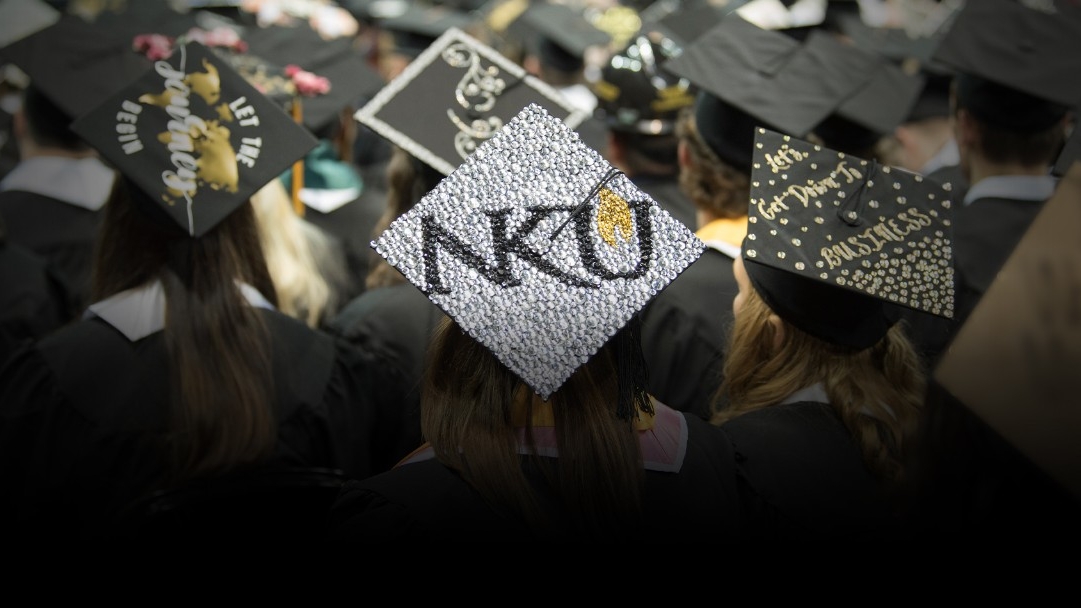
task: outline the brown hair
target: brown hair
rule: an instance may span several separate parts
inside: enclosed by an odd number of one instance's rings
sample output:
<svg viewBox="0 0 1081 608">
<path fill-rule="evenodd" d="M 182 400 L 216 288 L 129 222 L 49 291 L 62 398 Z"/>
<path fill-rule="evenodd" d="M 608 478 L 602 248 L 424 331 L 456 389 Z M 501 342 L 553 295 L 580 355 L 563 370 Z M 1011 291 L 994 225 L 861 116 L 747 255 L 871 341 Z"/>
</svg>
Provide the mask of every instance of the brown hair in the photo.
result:
<svg viewBox="0 0 1081 608">
<path fill-rule="evenodd" d="M 732 219 L 746 216 L 750 194 L 750 179 L 748 175 L 723 161 L 706 145 L 697 130 L 692 109 L 686 108 L 681 112 L 676 125 L 676 132 L 681 141 L 685 143 L 692 157 L 691 166 L 681 168 L 679 180 L 681 189 L 697 207 L 707 211 L 719 218 Z"/>
<path fill-rule="evenodd" d="M 269 340 L 262 317 L 241 295 L 237 280 L 251 285 L 272 302 L 277 300 L 263 256 L 252 206 L 246 203 L 200 238 L 192 238 L 152 217 L 139 207 L 154 205 L 123 178 L 118 180 L 104 211 L 103 224 L 98 238 L 93 277 L 93 297 L 96 301 L 159 279 L 164 287 L 166 310 L 164 334 L 172 378 L 170 420 L 165 443 L 171 468 L 167 483 L 226 471 L 265 460 L 275 447 L 277 430 L 271 403 L 274 395 Z"/>
<path fill-rule="evenodd" d="M 1058 123 L 1046 129 L 1028 132 L 1001 128 L 976 119 L 976 127 L 980 134 L 980 150 L 988 160 L 998 163 L 1017 163 L 1026 166 L 1048 166 L 1053 164 L 1064 143 L 1066 136 L 1062 123 Z"/>
<path fill-rule="evenodd" d="M 554 417 L 560 457 L 551 461 L 538 456 L 531 426 L 526 427 L 526 443 L 532 456 L 520 456 L 511 410 L 516 400 L 526 405 L 527 421 L 540 398 L 484 346 L 470 337 L 453 321 L 445 318 L 431 345 L 422 401 L 422 431 L 442 463 L 458 472 L 498 511 L 522 520 L 539 534 L 554 533 L 553 522 L 523 470 L 522 457 L 545 477 L 577 528 L 582 534 L 624 537 L 642 517 L 641 497 L 644 481 L 642 458 L 633 419 L 621 421 L 616 412 L 619 381 L 612 340 L 573 374 L 549 400 Z"/>
<path fill-rule="evenodd" d="M 434 169 L 424 164 L 400 147 L 395 146 L 386 169 L 387 184 L 386 207 L 382 215 L 373 229 L 372 238 L 377 238 L 397 218 L 407 212 L 433 188 L 443 176 Z M 376 252 L 372 250 L 370 269 L 365 280 L 366 290 L 399 284 L 406 281 L 405 277 Z"/>
<path fill-rule="evenodd" d="M 921 412 L 926 378 L 917 353 L 899 326 L 894 326 L 875 346 L 860 351 L 827 343 L 786 323 L 783 344 L 774 350 L 774 329 L 768 319 L 773 312 L 752 288 L 735 320 L 724 365 L 724 380 L 713 402 L 712 422 L 718 425 L 749 412 L 773 405 L 800 389 L 821 383 L 834 409 L 858 444 L 867 467 L 884 481 L 901 482 L 904 476 L 904 452 L 916 429 Z"/>
</svg>

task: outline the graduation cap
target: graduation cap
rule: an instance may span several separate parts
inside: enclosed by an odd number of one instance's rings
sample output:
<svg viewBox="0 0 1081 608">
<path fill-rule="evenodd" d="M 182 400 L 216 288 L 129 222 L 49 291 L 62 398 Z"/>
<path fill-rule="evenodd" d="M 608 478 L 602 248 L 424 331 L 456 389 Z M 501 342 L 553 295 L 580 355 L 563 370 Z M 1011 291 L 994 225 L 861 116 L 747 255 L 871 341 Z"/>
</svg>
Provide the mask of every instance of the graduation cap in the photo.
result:
<svg viewBox="0 0 1081 608">
<path fill-rule="evenodd" d="M 826 145 L 835 149 L 852 153 L 863 150 L 868 150 L 882 137 L 890 133 L 906 119 L 919 96 L 924 84 L 924 76 L 907 73 L 899 66 L 867 49 L 842 42 L 833 35 L 822 31 L 811 32 L 811 37 L 824 37 L 830 39 L 823 42 L 826 48 L 832 47 L 834 53 L 843 54 L 853 53 L 864 54 L 878 65 L 869 75 L 865 83 L 839 105 L 830 116 L 814 128 L 814 132 L 821 138 Z"/>
<path fill-rule="evenodd" d="M 278 65 L 297 64 L 310 71 L 317 72 L 326 64 L 335 62 L 344 55 L 357 52 L 352 41 L 347 37 L 339 37 L 328 40 L 324 38 L 306 22 L 301 22 L 294 25 L 270 25 L 262 27 L 243 27 L 242 36 L 252 52 Z"/>
<path fill-rule="evenodd" d="M 452 28 L 441 36 L 355 114 L 356 120 L 444 174 L 449 174 L 470 155 L 479 144 L 495 135 L 503 125 L 531 103 L 536 103 L 574 130 L 589 114 L 570 106 L 557 91 L 493 49 L 457 28 Z"/>
<path fill-rule="evenodd" d="M 467 30 L 473 22 L 473 18 L 467 13 L 446 5 L 431 5 L 419 2 L 406 2 L 404 11 L 379 20 L 378 27 L 382 30 L 390 33 L 393 40 L 394 51 L 414 59 L 444 33 L 453 28 Z"/>
<path fill-rule="evenodd" d="M 72 129 L 97 149 L 116 169 L 144 193 L 152 209 L 161 211 L 191 237 L 200 237 L 243 204 L 254 193 L 314 147 L 317 140 L 283 110 L 281 106 L 262 94 L 210 49 L 196 42 L 181 44 L 167 60 L 159 60 L 152 69 L 72 124 Z"/>
<path fill-rule="evenodd" d="M 915 100 L 912 104 L 907 115 L 902 122 L 907 123 L 920 121 L 931 118 L 947 118 L 951 116 L 950 98 L 954 74 L 952 70 L 929 65 L 922 66 L 916 75 L 922 79 L 923 83 Z"/>
<path fill-rule="evenodd" d="M 583 68 L 586 51 L 592 47 L 607 47 L 611 42 L 611 36 L 588 21 L 582 11 L 567 5 L 543 1 L 532 3 L 520 19 L 534 32 L 534 51 L 543 64 L 564 72 L 572 72 Z"/>
<path fill-rule="evenodd" d="M 934 59 L 955 69 L 957 102 L 980 120 L 1004 128 L 1018 130 L 1042 130 L 1053 125 L 1081 100 L 1081 55 L 1078 51 L 1078 42 L 1081 38 L 1081 6 L 1067 2 L 1049 4 L 1041 9 L 1010 0 L 982 0 L 965 3 L 935 51 Z"/>
<path fill-rule="evenodd" d="M 656 29 L 672 39 L 683 49 L 719 23 L 727 15 L 746 2 L 745 0 L 732 0 L 728 2 L 718 2 L 702 1 L 689 3 L 678 0 L 659 0 L 641 12 L 641 18 L 643 22 L 643 29 Z"/>
<path fill-rule="evenodd" d="M 677 77 L 664 70 L 663 64 L 681 51 L 675 43 L 658 31 L 643 31 L 621 51 L 613 55 L 602 69 L 600 77 L 593 85 L 593 90 L 598 99 L 598 108 L 612 130 L 646 134 L 667 134 L 673 132 L 680 112 L 683 108 L 692 106 L 695 100 L 696 91 L 689 80 Z"/>
<path fill-rule="evenodd" d="M 147 59 L 131 50 L 130 39 L 124 40 L 115 36 L 107 29 L 72 16 L 64 16 L 53 24 L 0 49 L 0 61 L 14 64 L 30 77 L 30 84 L 55 105 L 70 121 L 104 101 L 107 97 L 145 72 L 152 65 Z"/>
<path fill-rule="evenodd" d="M 741 250 L 749 278 L 771 309 L 797 328 L 831 343 L 863 350 L 879 341 L 889 329 L 889 306 L 900 306 L 952 319 L 954 302 L 951 211 L 954 200 L 948 187 L 908 171 L 864 160 L 766 129 L 757 130 L 747 233 Z"/>
<path fill-rule="evenodd" d="M 923 36 L 915 37 L 903 28 L 897 27 L 870 26 L 858 15 L 843 15 L 837 21 L 839 31 L 859 47 L 874 51 L 898 63 L 911 59 L 920 61 L 929 60 L 938 44 L 938 40 L 933 37 Z"/>
<path fill-rule="evenodd" d="M 348 107 L 357 108 L 362 100 L 376 92 L 384 83 L 381 77 L 361 54 L 350 45 L 341 46 L 333 41 L 324 41 L 309 28 L 271 26 L 266 28 L 249 29 L 243 38 L 249 48 L 243 52 L 225 52 L 221 53 L 239 73 L 266 95 L 277 100 L 287 109 L 300 102 L 302 124 L 316 134 L 320 134 L 338 119 L 341 111 Z M 310 77 L 325 80 L 327 86 L 302 91 L 294 80 L 298 69 Z M 298 30 L 307 32 L 298 36 Z"/>
<path fill-rule="evenodd" d="M 1081 324 L 1078 318 L 1078 304 L 1081 291 L 1081 246 L 1075 230 L 1081 223 L 1081 164 L 1073 164 L 1059 183 L 1053 196 L 1045 203 L 989 287 L 957 333 L 934 371 L 934 380 L 1076 497 L 1081 498 L 1081 445 L 1076 441 L 1081 428 L 1081 414 L 1077 397 L 1081 388 Z"/>
<path fill-rule="evenodd" d="M 705 244 L 595 151 L 582 143 L 564 122 L 536 104 L 529 104 L 412 208 L 392 223 L 373 245 L 376 251 L 545 400 L 550 396 L 663 289 L 704 252 Z"/>
<path fill-rule="evenodd" d="M 531 4 L 531 0 L 489 0 L 475 11 L 478 26 L 477 33 L 487 43 L 491 45 L 509 58 L 520 62 L 528 49 L 527 45 L 533 33 L 522 17 Z"/>
<path fill-rule="evenodd" d="M 763 29 L 734 14 L 730 14 L 676 57 L 665 62 L 665 70 L 689 80 L 707 94 L 700 94 L 695 113 L 697 125 L 704 140 L 720 157 L 738 167 L 749 168 L 755 126 L 763 126 L 798 137 L 804 137 L 869 80 L 879 65 L 877 58 L 861 53 L 838 52 L 845 45 L 828 35 L 810 37 L 803 43 L 778 32 Z"/>
</svg>

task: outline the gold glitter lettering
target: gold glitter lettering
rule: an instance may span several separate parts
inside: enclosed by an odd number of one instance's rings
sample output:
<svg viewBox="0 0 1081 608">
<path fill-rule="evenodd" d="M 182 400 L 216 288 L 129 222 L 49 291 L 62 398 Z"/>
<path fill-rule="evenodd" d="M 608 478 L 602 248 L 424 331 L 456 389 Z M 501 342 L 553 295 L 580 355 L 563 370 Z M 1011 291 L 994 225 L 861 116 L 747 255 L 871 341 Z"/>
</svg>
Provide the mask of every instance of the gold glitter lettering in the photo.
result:
<svg viewBox="0 0 1081 608">
<path fill-rule="evenodd" d="M 633 230 L 632 214 L 626 200 L 608 188 L 604 188 L 599 192 L 600 204 L 598 208 L 597 225 L 598 232 L 609 246 L 615 247 L 617 243 L 616 230 L 620 230 L 623 240 L 629 240 Z"/>
</svg>

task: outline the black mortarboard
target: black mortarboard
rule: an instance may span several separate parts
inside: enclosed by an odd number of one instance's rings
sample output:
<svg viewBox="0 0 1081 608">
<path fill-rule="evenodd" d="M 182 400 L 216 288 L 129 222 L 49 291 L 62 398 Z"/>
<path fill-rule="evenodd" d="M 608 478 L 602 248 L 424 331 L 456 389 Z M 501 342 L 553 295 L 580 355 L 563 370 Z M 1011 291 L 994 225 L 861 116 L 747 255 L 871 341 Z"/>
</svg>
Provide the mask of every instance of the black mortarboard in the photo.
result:
<svg viewBox="0 0 1081 608">
<path fill-rule="evenodd" d="M 392 34 L 395 52 L 411 57 L 416 57 L 432 44 L 442 34 L 452 28 L 466 30 L 474 20 L 469 14 L 448 6 L 434 5 L 418 2 L 408 2 L 405 11 L 394 16 L 379 20 L 378 27 L 382 30 Z"/>
<path fill-rule="evenodd" d="M 285 85 L 283 89 L 277 86 L 279 96 L 284 92 L 283 107 L 288 107 L 294 99 L 301 102 L 303 124 L 317 135 L 333 123 L 345 107 L 358 108 L 362 100 L 375 93 L 384 83 L 381 77 L 362 55 L 349 44 L 343 46 L 337 43 L 339 39 L 324 41 L 311 28 L 270 26 L 265 28 L 249 28 L 243 37 L 249 48 L 245 53 L 229 53 L 246 68 L 237 70 L 251 81 L 256 82 L 258 73 Z M 291 65 L 318 78 L 325 79 L 329 88 L 317 94 L 303 95 L 289 81 L 287 70 Z M 271 82 L 265 86 L 256 86 L 270 97 L 275 98 L 270 92 Z"/>
<path fill-rule="evenodd" d="M 727 15 L 746 2 L 742 0 L 723 3 L 704 1 L 688 3 L 677 0 L 660 0 L 642 11 L 643 29 L 657 29 L 677 42 L 681 48 L 687 47 L 701 36 L 719 23 Z"/>
<path fill-rule="evenodd" d="M 531 4 L 531 0 L 489 0 L 476 10 L 479 27 L 477 34 L 482 36 L 483 40 L 513 60 L 520 62 L 527 51 L 533 34 L 530 26 L 521 18 Z"/>
<path fill-rule="evenodd" d="M 330 63 L 351 52 L 356 52 L 352 41 L 347 37 L 340 37 L 327 40 L 305 22 L 294 25 L 273 25 L 261 27 L 245 26 L 242 36 L 251 51 L 278 65 L 297 64 L 309 71 L 316 72 L 325 64 Z"/>
<path fill-rule="evenodd" d="M 1052 169 L 1052 174 L 1059 177 L 1064 176 L 1074 163 L 1081 160 L 1081 126 L 1075 124 L 1070 136 L 1069 136 Z"/>
<path fill-rule="evenodd" d="M 651 197 L 584 143 L 559 119 L 530 103 L 410 210 L 394 221 L 373 244 L 376 251 L 545 400 L 551 395 L 689 265 L 703 253 L 705 246 L 688 228 L 665 212 Z"/>
<path fill-rule="evenodd" d="M 923 79 L 923 84 L 903 123 L 915 122 L 931 118 L 948 118 L 951 114 L 950 98 L 954 74 L 952 70 L 942 69 L 927 64 L 921 68 L 918 74 Z"/>
<path fill-rule="evenodd" d="M 805 136 L 866 82 L 877 67 L 876 58 L 859 53 L 836 52 L 845 45 L 828 35 L 810 37 L 802 44 L 789 36 L 761 28 L 732 13 L 677 56 L 664 63 L 666 70 L 683 77 L 742 114 L 749 115 L 760 125 L 799 137 Z M 726 110 L 720 104 L 707 100 L 707 105 L 699 103 L 695 112 L 699 130 L 706 142 L 722 157 L 736 155 L 740 158 L 725 158 L 742 166 L 748 166 L 754 132 L 728 123 L 727 116 L 705 114 Z"/>
<path fill-rule="evenodd" d="M 536 103 L 574 129 L 587 117 L 586 113 L 569 105 L 557 91 L 496 51 L 460 30 L 452 27 L 409 64 L 403 72 L 379 91 L 356 115 L 357 120 L 421 160 L 445 174 L 449 174 L 467 158 L 480 143 L 491 137 L 528 104 Z"/>
<path fill-rule="evenodd" d="M 564 4 L 557 4 L 546 1 L 532 3 L 521 18 L 523 23 L 533 30 L 535 46 L 534 51 L 545 64 L 562 71 L 570 72 L 583 68 L 586 51 L 592 47 L 607 47 L 612 40 L 608 34 L 591 24 L 585 17 L 583 11 Z"/>
<path fill-rule="evenodd" d="M 899 26 L 872 26 L 866 23 L 860 15 L 847 14 L 838 16 L 836 22 L 838 31 L 858 46 L 880 54 L 899 64 L 912 60 L 923 66 L 929 63 L 948 28 L 960 7 L 961 3 L 940 2 L 933 15 L 923 15 L 921 22 L 904 24 Z"/>
<path fill-rule="evenodd" d="M 850 156 L 773 131 L 758 129 L 755 145 L 747 234 L 741 250 L 752 283 L 772 310 L 801 330 L 834 344 L 860 349 L 873 345 L 885 335 L 891 324 L 887 314 L 890 303 L 949 318 L 953 315 L 954 291 L 951 213 L 953 202 L 949 188 L 911 172 Z"/>
<path fill-rule="evenodd" d="M 243 26 L 216 14 L 202 12 L 193 14 L 193 26 L 183 33 L 183 37 L 208 44 L 213 38 L 217 44 L 209 47 L 258 90 L 292 112 L 294 102 L 300 101 L 302 124 L 317 134 L 330 125 L 345 107 L 356 108 L 362 98 L 374 93 L 383 83 L 380 76 L 348 41 L 343 44 L 342 39 L 324 40 L 306 24 L 292 25 L 273 25 L 262 27 Z M 155 36 L 164 36 L 163 43 L 172 48 L 179 38 L 155 32 L 143 32 Z M 307 87 L 297 83 L 304 79 L 325 81 L 325 86 Z M 233 31 L 231 36 L 222 36 L 223 27 Z"/>
<path fill-rule="evenodd" d="M 1005 128 L 1042 130 L 1054 124 L 1081 100 L 1081 54 L 1078 50 L 1078 42 L 1081 38 L 1081 6 L 1070 2 L 1049 3 L 1043 8 L 1030 7 L 1024 3 L 1008 0 L 980 0 L 965 3 L 936 49 L 934 59 L 957 70 L 956 93 L 959 106 L 965 108 L 980 120 Z"/>
<path fill-rule="evenodd" d="M 74 119 L 103 101 L 110 95 L 145 72 L 152 65 L 147 59 L 131 50 L 130 41 L 117 38 L 100 26 L 86 22 L 78 17 L 64 16 L 52 25 L 0 49 L 0 62 L 9 62 L 17 66 L 30 77 L 32 85 L 54 103 L 70 119 Z"/>
<path fill-rule="evenodd" d="M 898 67 L 886 62 L 880 62 L 871 79 L 853 95 L 840 104 L 836 113 L 879 134 L 892 133 L 895 127 L 903 122 L 920 93 L 924 83 L 923 76 L 908 74 Z"/>
<path fill-rule="evenodd" d="M 1077 239 L 1077 226 L 1081 225 L 1081 164 L 1074 164 L 1060 181 L 1053 196 L 1042 207 L 979 302 L 957 332 L 935 370 L 933 378 L 987 424 L 1076 497 L 1081 499 L 1081 442 L 1076 441 L 1081 429 L 1081 409 L 1077 406 L 1081 385 L 1081 323 L 1078 316 L 1081 287 L 1081 239 Z"/>
<path fill-rule="evenodd" d="M 159 60 L 151 70 L 74 122 L 72 128 L 146 195 L 154 209 L 162 210 L 186 233 L 196 238 L 203 235 L 316 145 L 315 137 L 297 123 L 276 103 L 258 91 L 209 48 L 194 42 L 179 46 L 167 60 Z"/>
<path fill-rule="evenodd" d="M 816 126 L 814 131 L 828 146 L 838 150 L 851 152 L 868 149 L 882 137 L 893 132 L 896 127 L 904 121 L 920 93 L 924 81 L 922 76 L 909 74 L 885 58 L 852 44 L 832 45 L 835 53 L 857 53 L 864 54 L 877 64 L 866 80 L 854 93 L 843 101 L 826 121 Z M 814 37 L 823 36 L 835 40 L 832 34 L 819 31 L 809 34 Z"/>
</svg>

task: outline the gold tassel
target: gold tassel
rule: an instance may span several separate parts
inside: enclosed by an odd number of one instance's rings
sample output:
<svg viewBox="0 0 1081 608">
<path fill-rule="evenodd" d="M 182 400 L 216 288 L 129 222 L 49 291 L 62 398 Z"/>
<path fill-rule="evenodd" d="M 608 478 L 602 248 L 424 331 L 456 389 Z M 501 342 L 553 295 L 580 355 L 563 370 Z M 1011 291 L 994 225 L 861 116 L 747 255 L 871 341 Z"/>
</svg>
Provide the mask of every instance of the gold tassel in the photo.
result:
<svg viewBox="0 0 1081 608">
<path fill-rule="evenodd" d="M 294 210 L 298 216 L 303 217 L 305 212 L 304 205 L 300 198 L 300 192 L 303 187 L 304 171 L 304 161 L 302 157 L 294 163 L 292 167 L 292 181 L 291 196 Z M 294 97 L 291 106 L 291 113 L 292 117 L 297 124 L 303 124 L 303 111 L 301 101 L 299 97 Z"/>
</svg>

